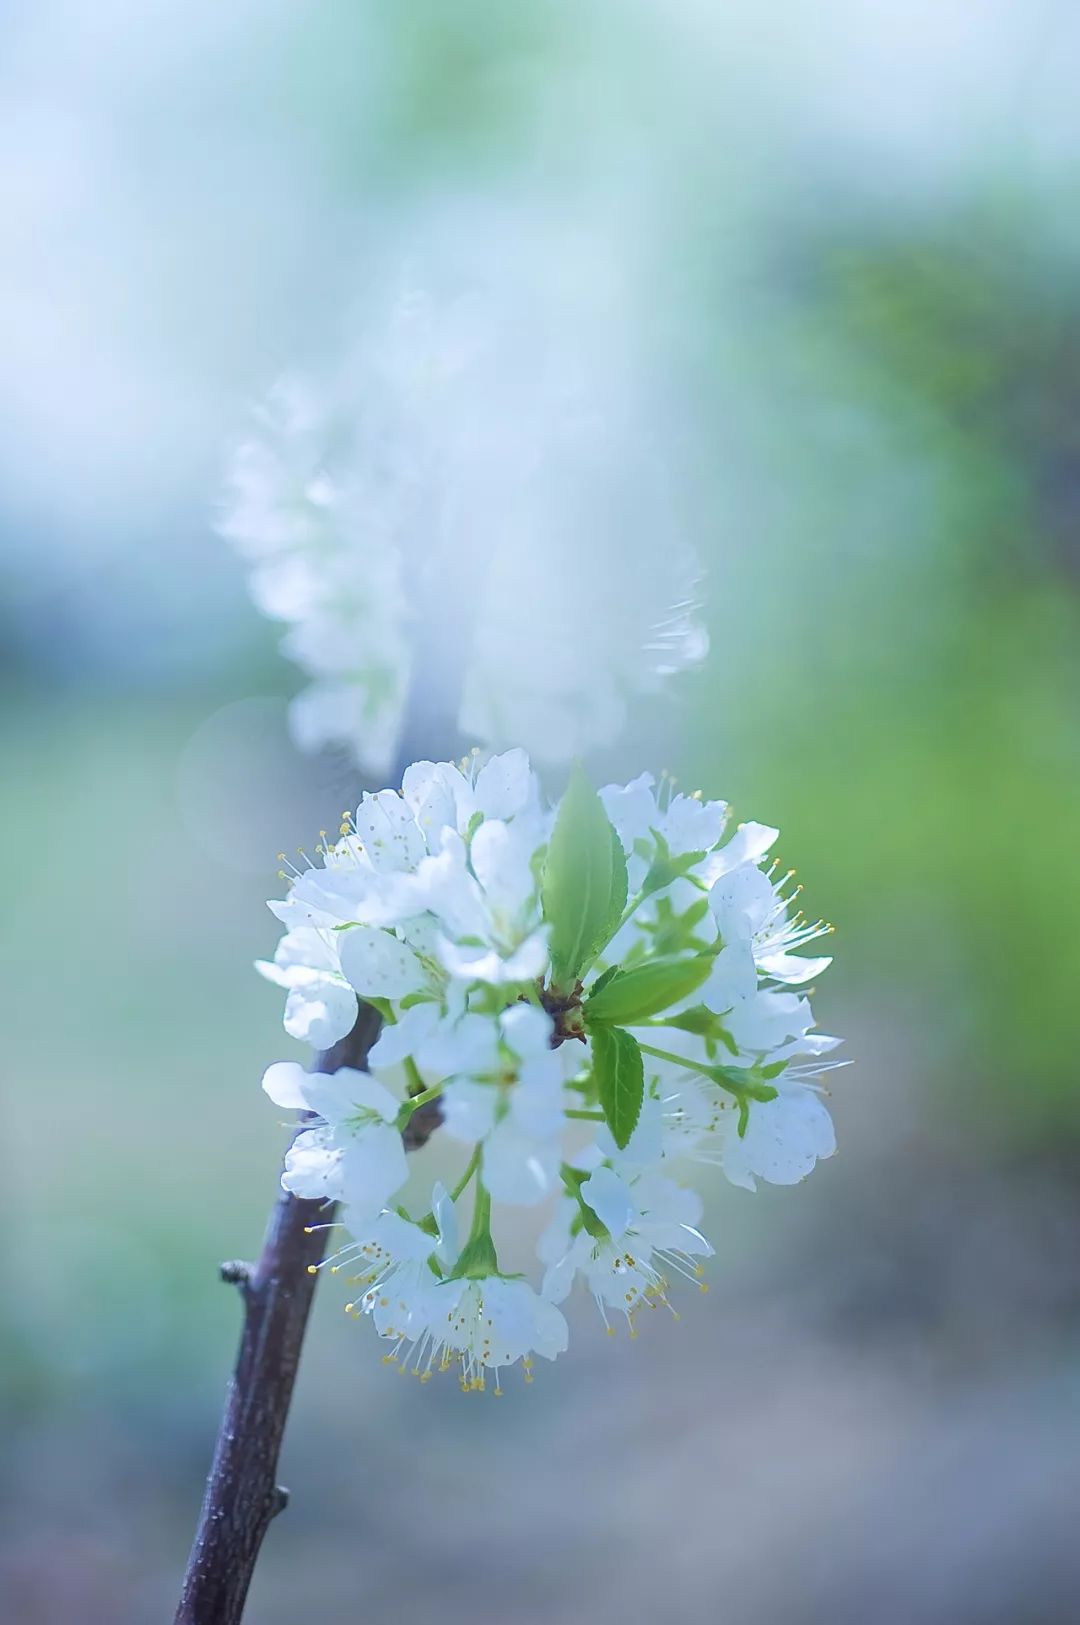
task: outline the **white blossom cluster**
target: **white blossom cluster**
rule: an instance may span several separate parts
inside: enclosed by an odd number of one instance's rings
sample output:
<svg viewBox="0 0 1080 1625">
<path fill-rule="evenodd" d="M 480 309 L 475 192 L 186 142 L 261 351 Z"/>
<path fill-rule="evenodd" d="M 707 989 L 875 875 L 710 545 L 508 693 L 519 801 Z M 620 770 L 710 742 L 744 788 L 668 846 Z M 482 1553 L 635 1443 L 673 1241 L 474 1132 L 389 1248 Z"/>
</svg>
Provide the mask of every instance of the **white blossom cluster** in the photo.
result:
<svg viewBox="0 0 1080 1625">
<path fill-rule="evenodd" d="M 659 458 L 645 435 L 587 392 L 579 368 L 560 363 L 538 333 L 523 341 L 529 323 L 478 312 L 467 300 L 440 304 L 413 290 L 396 299 L 390 320 L 365 331 L 341 361 L 318 377 L 286 379 L 273 391 L 232 460 L 219 528 L 249 563 L 251 593 L 260 612 L 287 625 L 282 651 L 312 679 L 290 708 L 294 736 L 304 750 L 340 745 L 371 774 L 386 772 L 400 742 L 410 681 L 422 695 L 452 687 L 458 732 L 486 746 L 523 745 L 537 759 L 556 763 L 613 741 L 623 729 L 631 701 L 704 657 L 708 640 L 696 614 L 697 563 L 670 508 Z M 436 671 L 417 669 L 434 653 Z"/>
<path fill-rule="evenodd" d="M 830 929 L 793 911 L 789 876 L 767 857 L 778 831 L 750 822 L 729 830 L 726 804 L 679 794 L 648 776 L 595 793 L 577 766 L 557 808 L 545 806 L 526 753 L 515 749 L 482 762 L 414 764 L 400 790 L 367 795 L 271 908 L 287 929 L 264 975 L 287 990 L 285 1029 L 320 1050 L 351 1031 L 361 998 L 380 1010 L 384 1025 L 363 1070 L 306 1073 L 294 1062 L 270 1066 L 263 1087 L 276 1104 L 314 1114 L 288 1150 L 282 1184 L 298 1196 L 340 1203 L 339 1219 L 351 1238 L 326 1260 L 356 1285 L 350 1312 L 370 1317 L 392 1360 L 422 1377 L 453 1367 L 466 1389 L 481 1388 L 504 1367 L 554 1357 L 568 1346 L 561 1304 L 581 1276 L 607 1324 L 667 1300 L 674 1277 L 698 1281 L 711 1247 L 700 1229 L 702 1201 L 682 1178 L 694 1162 L 716 1164 L 735 1185 L 797 1183 L 836 1146 L 819 1079 L 838 1040 L 815 1033 L 806 987 L 831 961 L 797 951 Z M 438 1135 L 460 1148 L 460 1175 L 450 1190 L 437 1184 L 423 1213 L 402 1206 L 408 1168 L 402 1137 L 418 1111 L 439 1117 Z M 493 1218 L 502 1207 L 549 1205 L 535 1283 L 502 1269 Z"/>
</svg>

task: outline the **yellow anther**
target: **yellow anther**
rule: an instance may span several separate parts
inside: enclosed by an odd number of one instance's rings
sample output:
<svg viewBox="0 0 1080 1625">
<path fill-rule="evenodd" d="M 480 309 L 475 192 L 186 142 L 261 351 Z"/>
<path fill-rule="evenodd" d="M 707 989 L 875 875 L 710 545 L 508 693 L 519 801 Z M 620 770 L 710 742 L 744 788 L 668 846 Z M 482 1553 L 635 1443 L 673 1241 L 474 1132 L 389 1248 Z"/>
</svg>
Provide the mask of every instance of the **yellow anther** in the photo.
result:
<svg viewBox="0 0 1080 1625">
<path fill-rule="evenodd" d="M 310 1275 L 316 1275 L 318 1271 L 317 1265 L 311 1264 L 307 1266 L 307 1273 Z"/>
</svg>

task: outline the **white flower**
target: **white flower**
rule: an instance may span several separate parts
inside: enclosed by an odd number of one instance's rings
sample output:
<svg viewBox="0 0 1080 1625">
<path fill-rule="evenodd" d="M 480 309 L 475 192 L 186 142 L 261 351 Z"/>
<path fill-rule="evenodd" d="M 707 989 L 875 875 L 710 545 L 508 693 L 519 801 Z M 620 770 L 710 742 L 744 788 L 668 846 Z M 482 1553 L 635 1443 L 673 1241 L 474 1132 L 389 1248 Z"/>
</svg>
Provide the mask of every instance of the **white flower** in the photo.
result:
<svg viewBox="0 0 1080 1625">
<path fill-rule="evenodd" d="M 495 1373 L 495 1392 L 500 1394 L 499 1371 L 521 1361 L 529 1383 L 534 1354 L 552 1360 L 568 1346 L 568 1329 L 562 1313 L 521 1278 L 502 1276 L 497 1270 L 454 1273 L 462 1257 L 455 1206 L 443 1187 L 436 1185 L 432 1206 L 435 1234 L 386 1212 L 356 1241 L 335 1254 L 330 1268 L 360 1268 L 350 1279 L 366 1288 L 361 1299 L 347 1307 L 351 1314 L 369 1313 L 380 1336 L 393 1344 L 385 1359 L 426 1382 L 436 1372 L 457 1368 L 463 1390 L 484 1390 L 487 1370 Z"/>
<path fill-rule="evenodd" d="M 417 870 L 416 905 L 433 916 L 441 929 L 436 953 L 442 966 L 452 977 L 491 984 L 519 984 L 540 977 L 548 965 L 547 932 L 541 920 L 535 858 L 544 841 L 544 827 L 532 819 L 508 823 L 495 819 L 484 819 L 468 844 L 454 829 L 444 829 L 440 852 L 423 860 Z"/>
<path fill-rule="evenodd" d="M 656 835 L 661 837 L 672 854 L 678 856 L 694 852 L 707 853 L 717 846 L 726 824 L 728 810 L 727 803 L 674 793 L 663 797 L 657 795 L 655 777 L 650 773 L 644 773 L 625 786 L 609 785 L 600 791 L 601 800 L 627 854 L 630 889 L 634 892 L 641 887 L 650 865 L 650 855 L 641 848 L 653 849 Z"/>
<path fill-rule="evenodd" d="M 432 1314 L 429 1326 L 430 1343 L 424 1352 L 429 1370 L 433 1361 L 443 1362 L 448 1354 L 459 1359 L 462 1388 L 484 1390 L 486 1369 L 495 1370 L 497 1394 L 500 1369 L 522 1361 L 526 1381 L 530 1381 L 534 1353 L 552 1361 L 568 1347 L 568 1328 L 563 1314 L 523 1279 L 491 1275 L 480 1278 L 455 1278 L 437 1285 L 432 1294 Z"/>
<path fill-rule="evenodd" d="M 294 700 L 290 717 L 297 742 L 310 749 L 345 741 L 361 765 L 376 773 L 387 768 L 397 743 L 411 663 L 401 553 L 396 544 L 393 481 L 366 487 L 347 439 L 350 411 L 330 392 L 287 379 L 278 385 L 258 414 L 252 434 L 238 447 L 230 467 L 226 507 L 219 527 L 251 564 L 250 588 L 257 607 L 268 617 L 289 623 L 284 651 L 316 680 Z"/>
<path fill-rule="evenodd" d="M 581 1217 L 579 1205 L 567 1199 L 540 1244 L 540 1259 L 548 1265 L 541 1291 L 555 1303 L 567 1297 L 577 1273 L 582 1273 L 609 1330 L 608 1310 L 624 1313 L 633 1333 L 633 1317 L 643 1304 L 667 1303 L 667 1270 L 698 1282 L 701 1271 L 694 1259 L 711 1255 L 713 1249 L 696 1227 L 701 1215 L 700 1197 L 655 1171 L 625 1177 L 602 1165 L 580 1187 L 580 1199 L 603 1226 L 599 1235 L 584 1227 L 573 1232 Z"/>
<path fill-rule="evenodd" d="M 813 979 L 831 964 L 831 957 L 803 958 L 790 951 L 828 932 L 829 928 L 821 921 L 807 922 L 800 913 L 789 919 L 790 899 L 783 896 L 782 885 L 752 863 L 746 862 L 717 879 L 709 894 L 710 908 L 725 943 L 742 943 L 750 946 L 758 970 L 778 981 L 795 985 Z"/>
<path fill-rule="evenodd" d="M 610 944 L 604 958 L 614 964 L 630 952 L 643 933 L 656 938 L 675 919 L 694 909 L 694 940 L 706 944 L 716 939 L 717 925 L 702 895 L 722 876 L 743 864 L 755 864 L 769 849 L 780 833 L 774 828 L 753 822 L 741 823 L 722 845 L 729 812 L 726 802 L 704 800 L 698 793 L 687 795 L 676 792 L 673 781 L 663 779 L 658 787 L 653 775 L 645 772 L 626 786 L 607 785 L 599 794 L 626 853 L 630 894 L 647 885 L 645 901 Z"/>
<path fill-rule="evenodd" d="M 396 1347 L 421 1337 L 430 1319 L 432 1290 L 443 1271 L 456 1260 L 459 1249 L 455 1206 L 442 1184 L 435 1184 L 432 1199 L 431 1228 L 405 1219 L 399 1212 L 383 1211 L 372 1222 L 357 1228 L 357 1236 L 323 1261 L 333 1275 L 347 1269 L 349 1285 L 364 1288 L 361 1297 L 345 1306 L 349 1315 L 369 1315 L 380 1337 L 391 1340 Z M 355 1222 L 346 1210 L 346 1221 Z"/>
<path fill-rule="evenodd" d="M 370 1316 L 379 1336 L 396 1341 L 420 1335 L 427 1322 L 429 1292 L 436 1281 L 431 1261 L 439 1256 L 439 1240 L 425 1229 L 393 1211 L 384 1211 L 364 1227 L 349 1213 L 348 1222 L 358 1227 L 358 1237 L 325 1260 L 332 1274 L 348 1269 L 348 1284 L 363 1288 L 362 1297 L 346 1305 L 346 1313 Z"/>
<path fill-rule="evenodd" d="M 480 1023 L 490 1048 L 485 1057 L 474 1047 L 450 1061 L 450 1081 L 443 1095 L 444 1126 L 451 1137 L 483 1144 L 481 1173 L 492 1199 L 512 1205 L 534 1205 L 558 1188 L 562 1138 L 565 1125 L 563 1098 L 565 1063 L 551 1045 L 553 1022 L 547 1014 L 526 1004 L 517 1004 L 502 1014 L 496 1031 L 478 1017 L 466 1017 L 462 1027 Z M 471 1032 L 464 1033 L 463 1043 L 476 1045 Z"/>
<path fill-rule="evenodd" d="M 509 820 L 523 814 L 536 814 L 540 807 L 539 786 L 524 750 L 514 749 L 480 762 L 474 758 L 469 773 L 451 763 L 418 762 L 405 770 L 401 792 L 424 836 L 436 838 L 431 850 L 436 850 L 442 830 L 452 828 L 464 837 L 477 814 L 486 819 Z"/>
<path fill-rule="evenodd" d="M 406 772 L 403 796 L 389 789 L 363 796 L 355 813 L 347 816 L 336 843 L 324 838 L 309 869 L 294 873 L 288 897 L 269 906 L 288 929 L 271 962 L 259 962 L 260 973 L 288 990 L 286 1030 L 322 1050 L 349 1032 L 356 1018 L 356 997 L 396 1001 L 415 995 L 446 1004 L 450 979 L 500 983 L 530 980 L 546 966 L 546 935 L 540 923 L 532 862 L 549 824 L 541 810 L 537 782 L 523 751 L 512 751 L 482 763 L 473 758 L 464 770 L 449 764 L 418 763 Z"/>
<path fill-rule="evenodd" d="M 332 1074 L 307 1073 L 295 1063 L 283 1062 L 269 1066 L 262 1081 L 265 1092 L 279 1106 L 311 1112 L 321 1119 L 319 1125 L 299 1133 L 286 1155 L 282 1186 L 297 1196 L 308 1199 L 343 1200 L 349 1205 L 351 1223 L 378 1213 L 407 1180 L 408 1169 L 400 1133 L 394 1125 L 401 1105 L 382 1084 L 365 1073 L 345 1067 Z"/>
<path fill-rule="evenodd" d="M 662 1101 L 664 1153 L 718 1165 L 732 1184 L 754 1191 L 757 1177 L 781 1186 L 799 1183 L 836 1150 L 835 1130 L 818 1081 L 821 1074 L 845 1063 L 819 1060 L 839 1044 L 839 1039 L 809 1031 L 809 1002 L 789 994 L 760 992 L 754 1002 L 765 1010 L 751 1016 L 755 1038 L 767 1041 L 771 1062 L 786 1064 L 770 1081 L 776 1098 L 752 1100 L 745 1115 L 738 1110 L 738 1097 L 688 1071 L 677 1072 Z M 729 1075 L 736 1078 L 742 1067 L 749 1088 L 753 1086 L 755 1058 L 744 1051 L 735 1059 Z M 675 1069 L 667 1067 L 668 1079 Z"/>
<path fill-rule="evenodd" d="M 830 1157 L 836 1150 L 835 1131 L 830 1114 L 814 1087 L 797 1081 L 786 1083 L 780 1078 L 776 1099 L 753 1104 L 743 1136 L 738 1134 L 734 1113 L 728 1113 L 722 1138 L 721 1165 L 728 1180 L 753 1192 L 756 1176 L 776 1185 L 793 1185 L 806 1178 L 819 1160 Z"/>
<path fill-rule="evenodd" d="M 527 757 L 515 750 L 485 762 L 418 763 L 404 774 L 403 791 L 369 794 L 273 908 L 288 929 L 263 974 L 286 990 L 286 1029 L 313 1044 L 327 1045 L 353 1025 L 358 999 L 374 1001 L 383 1021 L 364 1073 L 307 1074 L 291 1063 L 270 1068 L 264 1086 L 277 1103 L 316 1114 L 287 1153 L 283 1184 L 300 1196 L 336 1201 L 353 1239 L 326 1261 L 363 1289 L 352 1304 L 391 1346 L 387 1358 L 423 1377 L 454 1366 L 467 1389 L 485 1385 L 487 1371 L 561 1352 L 568 1333 L 556 1306 L 581 1274 L 605 1317 L 667 1302 L 673 1275 L 697 1281 L 711 1247 L 700 1231 L 701 1197 L 670 1176 L 676 1159 L 718 1166 L 735 1185 L 795 1184 L 836 1147 L 820 1080 L 837 1040 L 817 1032 L 806 983 L 829 963 L 796 952 L 827 928 L 792 915 L 786 880 L 766 858 L 777 831 L 745 822 L 728 834 L 725 804 L 680 795 L 646 776 L 598 796 L 578 770 L 559 808 L 545 807 Z M 506 1208 L 558 1202 L 540 1243 L 543 1289 L 499 1267 L 496 1216 Z M 461 1151 L 453 1199 L 437 1187 L 429 1214 L 396 1205 L 407 1176 L 403 1139 L 419 1145 L 434 1133 Z M 472 1187 L 469 1238 L 458 1243 L 456 1205 Z"/>
<path fill-rule="evenodd" d="M 273 962 L 258 961 L 255 966 L 265 978 L 288 990 L 284 1019 L 285 1030 L 292 1036 L 320 1050 L 327 1049 L 351 1030 L 357 1015 L 356 993 L 342 973 L 335 944 L 313 927 L 299 927 L 283 936 L 276 949 Z"/>
<path fill-rule="evenodd" d="M 427 660 L 460 692 L 457 720 L 461 731 L 487 745 L 524 744 L 540 759 L 559 762 L 618 737 L 633 701 L 704 658 L 708 639 L 695 611 L 698 570 L 694 550 L 680 535 L 658 456 L 626 412 L 626 390 L 617 386 L 618 419 L 608 398 L 588 400 L 582 380 L 598 376 L 580 357 L 578 341 L 555 343 L 549 309 L 521 308 L 518 279 L 506 308 L 462 299 L 441 308 L 415 289 L 398 292 L 372 323 L 321 378 L 279 382 L 232 461 L 220 529 L 249 563 L 251 594 L 261 612 L 288 625 L 282 651 L 314 681 L 292 704 L 292 730 L 303 749 L 341 743 L 368 771 L 384 772 L 399 741 L 410 677 L 434 687 Z"/>
</svg>

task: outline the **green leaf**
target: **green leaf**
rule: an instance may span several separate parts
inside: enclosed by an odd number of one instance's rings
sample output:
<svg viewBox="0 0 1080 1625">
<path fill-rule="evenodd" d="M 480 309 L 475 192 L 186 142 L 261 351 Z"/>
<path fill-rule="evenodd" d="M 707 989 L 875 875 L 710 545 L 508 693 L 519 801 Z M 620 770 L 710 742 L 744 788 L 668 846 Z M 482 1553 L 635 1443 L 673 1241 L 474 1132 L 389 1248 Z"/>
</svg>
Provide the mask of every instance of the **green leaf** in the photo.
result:
<svg viewBox="0 0 1080 1625">
<path fill-rule="evenodd" d="M 702 951 L 714 945 L 694 936 L 694 931 L 709 912 L 708 898 L 702 898 L 680 913 L 675 913 L 670 897 L 662 896 L 655 901 L 653 921 L 642 921 L 643 928 L 651 935 L 653 952 L 659 956 L 668 956 L 689 951 Z"/>
<path fill-rule="evenodd" d="M 620 838 L 614 826 L 609 822 L 610 837 L 611 891 L 611 911 L 606 935 L 601 938 L 601 946 L 615 931 L 619 924 L 628 899 L 628 872 L 626 855 Z M 600 807 L 604 807 L 597 797 Z"/>
<path fill-rule="evenodd" d="M 686 875 L 704 859 L 706 852 L 701 851 L 672 855 L 666 840 L 658 830 L 652 828 L 651 833 L 654 839 L 654 855 L 641 889 L 642 899 L 669 886 L 677 879 Z"/>
<path fill-rule="evenodd" d="M 614 978 L 621 974 L 620 967 L 616 965 L 608 968 L 599 976 L 593 984 L 591 995 L 593 997 Z"/>
<path fill-rule="evenodd" d="M 696 991 L 708 977 L 713 967 L 712 955 L 678 959 L 655 959 L 617 975 L 605 984 L 594 989 L 585 1005 L 586 1021 L 632 1025 L 664 1011 Z"/>
<path fill-rule="evenodd" d="M 631 1034 L 619 1028 L 600 1026 L 591 1035 L 594 1074 L 601 1108 L 616 1144 L 621 1149 L 626 1146 L 638 1122 L 644 1097 L 644 1070 L 642 1054 L 636 1041 Z"/>
<path fill-rule="evenodd" d="M 627 872 L 622 846 L 600 800 L 579 764 L 575 764 L 558 810 L 543 871 L 541 890 L 544 918 L 549 923 L 553 986 L 571 989 L 596 952 L 610 939 L 621 917 L 627 898 Z"/>
</svg>

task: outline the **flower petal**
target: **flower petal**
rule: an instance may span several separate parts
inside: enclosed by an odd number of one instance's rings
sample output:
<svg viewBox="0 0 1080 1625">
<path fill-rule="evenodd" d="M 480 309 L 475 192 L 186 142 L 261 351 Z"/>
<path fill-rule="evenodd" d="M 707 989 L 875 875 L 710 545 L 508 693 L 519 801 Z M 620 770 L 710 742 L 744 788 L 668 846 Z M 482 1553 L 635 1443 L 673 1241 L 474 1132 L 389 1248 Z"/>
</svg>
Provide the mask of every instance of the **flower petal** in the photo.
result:
<svg viewBox="0 0 1080 1625">
<path fill-rule="evenodd" d="M 488 819 L 506 820 L 513 817 L 524 809 L 534 795 L 534 781 L 527 753 L 521 749 L 513 749 L 498 755 L 492 756 L 479 771 L 474 786 L 475 807 Z"/>
<path fill-rule="evenodd" d="M 340 933 L 339 953 L 343 973 L 354 989 L 363 997 L 400 999 L 425 987 L 427 979 L 422 963 L 412 949 L 388 931 L 368 926 L 354 926 Z"/>
<path fill-rule="evenodd" d="M 407 1160 L 400 1134 L 388 1125 L 375 1123 L 365 1127 L 343 1144 L 342 1179 L 342 1194 L 350 1208 L 350 1224 L 356 1214 L 378 1213 L 407 1180 L 408 1174 Z"/>
<path fill-rule="evenodd" d="M 609 1231 L 613 1240 L 618 1241 L 626 1232 L 637 1215 L 637 1208 L 628 1186 L 613 1170 L 601 1166 L 580 1187 L 582 1197 Z"/>
<path fill-rule="evenodd" d="M 560 1150 L 557 1142 L 541 1140 L 521 1131 L 513 1121 L 507 1118 L 498 1123 L 484 1142 L 483 1161 L 484 1182 L 494 1200 L 508 1205 L 533 1206 L 544 1200 L 559 1184 Z"/>
<path fill-rule="evenodd" d="M 284 1015 L 284 1029 L 293 1037 L 318 1050 L 326 1050 L 350 1032 L 357 1018 L 357 998 L 352 988 L 340 979 L 313 972 L 307 980 L 300 980 L 297 972 L 292 972 L 297 979 L 287 997 Z"/>
<path fill-rule="evenodd" d="M 272 1101 L 283 1108 L 304 1110 L 308 1109 L 306 1090 L 309 1076 L 297 1062 L 278 1062 L 268 1067 L 263 1075 L 262 1087 Z"/>
</svg>

